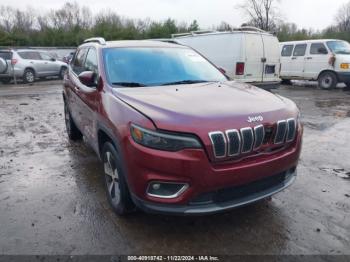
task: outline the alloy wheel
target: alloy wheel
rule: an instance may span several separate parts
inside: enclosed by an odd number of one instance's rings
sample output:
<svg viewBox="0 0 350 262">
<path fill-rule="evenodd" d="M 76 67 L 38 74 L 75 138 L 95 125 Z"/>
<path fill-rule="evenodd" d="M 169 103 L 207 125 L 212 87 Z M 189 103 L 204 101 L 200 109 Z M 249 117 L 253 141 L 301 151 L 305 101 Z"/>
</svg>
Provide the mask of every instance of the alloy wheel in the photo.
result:
<svg viewBox="0 0 350 262">
<path fill-rule="evenodd" d="M 26 82 L 31 83 L 33 83 L 35 78 L 34 73 L 32 71 L 28 70 L 25 75 Z"/>
<path fill-rule="evenodd" d="M 116 162 L 111 152 L 107 151 L 105 154 L 104 159 L 104 166 L 105 180 L 108 192 L 108 193 L 113 204 L 113 205 L 117 206 L 119 204 L 120 200 L 119 176 L 118 171 L 116 166 Z"/>
</svg>

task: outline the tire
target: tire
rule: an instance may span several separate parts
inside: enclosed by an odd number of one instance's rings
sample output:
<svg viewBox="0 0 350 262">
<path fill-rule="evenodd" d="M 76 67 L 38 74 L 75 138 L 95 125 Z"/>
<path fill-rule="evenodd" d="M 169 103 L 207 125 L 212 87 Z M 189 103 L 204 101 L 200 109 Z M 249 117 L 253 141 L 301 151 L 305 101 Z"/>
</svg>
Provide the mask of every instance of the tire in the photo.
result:
<svg viewBox="0 0 350 262">
<path fill-rule="evenodd" d="M 66 102 L 64 104 L 64 110 L 65 122 L 67 134 L 70 140 L 75 141 L 82 139 L 83 135 L 82 134 L 75 124 L 72 118 Z"/>
<path fill-rule="evenodd" d="M 281 84 L 284 85 L 292 85 L 292 83 L 290 79 L 282 79 Z"/>
<path fill-rule="evenodd" d="M 349 91 L 350 91 L 350 82 L 347 82 L 345 83 L 346 87 L 345 86 L 344 90 Z"/>
<path fill-rule="evenodd" d="M 114 212 L 118 215 L 122 216 L 127 214 L 135 210 L 135 206 L 131 199 L 129 189 L 126 180 L 124 170 L 122 167 L 121 159 L 113 144 L 109 142 L 106 142 L 103 147 L 102 152 L 102 158 L 104 166 L 104 182 L 108 201 L 112 208 Z"/>
<path fill-rule="evenodd" d="M 320 88 L 326 90 L 328 90 L 336 88 L 337 84 L 338 84 L 338 80 L 336 74 L 332 72 L 324 72 L 319 76 L 318 83 Z"/>
<path fill-rule="evenodd" d="M 8 77 L 0 79 L 0 82 L 4 83 L 2 84 L 7 84 L 11 82 L 11 77 Z"/>
<path fill-rule="evenodd" d="M 24 71 L 23 78 L 24 83 L 34 83 L 35 81 L 35 74 L 34 70 L 30 69 L 27 69 Z"/>
<path fill-rule="evenodd" d="M 63 80 L 66 73 L 67 72 L 67 68 L 66 67 L 62 67 L 59 74 L 59 78 L 62 80 Z"/>
</svg>

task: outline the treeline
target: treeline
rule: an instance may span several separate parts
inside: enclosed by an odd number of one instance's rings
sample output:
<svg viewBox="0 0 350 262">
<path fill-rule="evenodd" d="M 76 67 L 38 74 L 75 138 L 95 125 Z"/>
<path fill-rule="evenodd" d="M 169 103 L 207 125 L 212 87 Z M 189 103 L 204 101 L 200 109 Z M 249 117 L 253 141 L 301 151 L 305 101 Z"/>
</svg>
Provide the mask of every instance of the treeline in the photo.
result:
<svg viewBox="0 0 350 262">
<path fill-rule="evenodd" d="M 22 10 L 6 6 L 0 6 L 0 46 L 77 46 L 85 39 L 94 36 L 100 36 L 108 40 L 142 39 L 161 38 L 169 38 L 171 34 L 182 33 L 199 30 L 200 28 L 196 20 L 189 24 L 182 22 L 178 22 L 170 18 L 164 21 L 153 21 L 149 19 L 133 19 L 122 17 L 116 13 L 111 11 L 104 11 L 94 14 L 88 7 L 80 6 L 75 2 L 67 2 L 60 9 L 48 11 L 40 14 L 36 10 L 32 9 Z M 335 38 L 350 41 L 350 3 L 341 7 L 336 17 L 336 24 L 331 26 L 324 30 L 319 32 L 305 29 L 299 29 L 294 23 L 284 23 L 276 21 L 270 21 L 274 25 L 271 31 L 275 32 L 281 41 L 323 38 Z M 232 25 L 223 22 L 219 25 L 210 29 L 214 30 L 222 31 L 234 29 Z"/>
<path fill-rule="evenodd" d="M 0 7 L 0 46 L 77 46 L 85 39 L 94 36 L 100 36 L 108 40 L 140 39 L 159 38 L 166 38 L 171 36 L 171 34 L 200 30 L 196 19 L 191 24 L 179 23 L 170 18 L 164 21 L 159 22 L 148 19 L 141 20 L 122 17 L 111 11 L 104 11 L 97 14 L 93 15 L 90 9 L 84 6 L 79 6 L 76 2 L 70 3 L 66 2 L 59 10 L 51 10 L 43 14 L 39 14 L 33 9 L 24 11 L 6 6 Z"/>
</svg>

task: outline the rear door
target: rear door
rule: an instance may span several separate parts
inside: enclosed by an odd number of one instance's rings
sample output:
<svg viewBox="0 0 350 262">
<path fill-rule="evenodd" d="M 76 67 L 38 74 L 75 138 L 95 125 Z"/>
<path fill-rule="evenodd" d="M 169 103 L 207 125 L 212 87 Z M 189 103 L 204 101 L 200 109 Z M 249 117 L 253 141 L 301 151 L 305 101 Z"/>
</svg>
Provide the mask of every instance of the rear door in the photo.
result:
<svg viewBox="0 0 350 262">
<path fill-rule="evenodd" d="M 264 45 L 263 40 L 261 34 L 251 33 L 245 33 L 245 55 L 246 59 L 245 63 L 244 78 L 249 82 L 263 82 L 264 55 Z"/>
<path fill-rule="evenodd" d="M 292 56 L 294 49 L 294 44 L 284 44 L 282 45 L 281 56 L 281 70 L 280 77 L 283 79 L 291 77 L 292 71 Z"/>
<path fill-rule="evenodd" d="M 296 44 L 294 48 L 293 55 L 291 58 L 290 69 L 290 74 L 291 78 L 296 79 L 303 79 L 304 77 L 304 70 L 305 58 L 307 46 L 306 42 L 305 44 Z"/>
<path fill-rule="evenodd" d="M 263 81 L 266 82 L 273 82 L 280 81 L 279 77 L 280 65 L 280 53 L 279 42 L 277 38 L 277 37 L 270 35 L 262 35 L 263 40 L 264 44 L 264 64 Z"/>
<path fill-rule="evenodd" d="M 318 43 L 312 43 L 307 51 L 307 55 L 305 56 L 304 77 L 307 79 L 317 79 L 320 72 L 324 70 L 329 68 L 329 62 L 328 64 L 329 55 L 328 57 L 329 52 L 324 43 L 320 42 Z"/>
<path fill-rule="evenodd" d="M 44 64 L 39 52 L 35 51 L 19 51 L 18 54 L 21 58 L 25 60 L 26 64 L 25 67 L 29 67 L 28 66 L 34 69 L 36 76 L 45 76 L 46 70 L 45 72 L 46 68 L 45 69 Z"/>
</svg>

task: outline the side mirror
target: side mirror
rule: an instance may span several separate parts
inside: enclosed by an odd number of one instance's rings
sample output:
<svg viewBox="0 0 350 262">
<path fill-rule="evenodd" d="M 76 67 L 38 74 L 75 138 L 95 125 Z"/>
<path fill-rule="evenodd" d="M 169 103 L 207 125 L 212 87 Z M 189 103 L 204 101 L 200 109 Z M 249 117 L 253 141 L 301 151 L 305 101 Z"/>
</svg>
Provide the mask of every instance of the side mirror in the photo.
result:
<svg viewBox="0 0 350 262">
<path fill-rule="evenodd" d="M 319 48 L 318 51 L 320 54 L 328 54 L 328 53 L 327 49 L 323 48 Z"/>
<path fill-rule="evenodd" d="M 81 83 L 85 85 L 86 86 L 91 87 L 95 87 L 97 86 L 96 79 L 96 74 L 94 72 L 90 71 L 85 71 L 81 73 L 80 73 L 78 77 Z"/>
<path fill-rule="evenodd" d="M 55 62 L 57 60 L 54 58 L 49 59 L 53 62 Z"/>
</svg>

